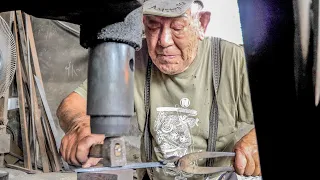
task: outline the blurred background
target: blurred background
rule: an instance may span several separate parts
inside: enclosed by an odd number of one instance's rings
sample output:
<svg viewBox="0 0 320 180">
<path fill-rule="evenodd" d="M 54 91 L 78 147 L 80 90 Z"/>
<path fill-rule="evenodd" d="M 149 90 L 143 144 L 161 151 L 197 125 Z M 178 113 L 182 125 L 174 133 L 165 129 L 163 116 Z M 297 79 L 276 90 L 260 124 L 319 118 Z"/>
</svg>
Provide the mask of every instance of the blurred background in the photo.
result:
<svg viewBox="0 0 320 180">
<path fill-rule="evenodd" d="M 237 0 L 203 0 L 204 4 L 204 9 L 211 12 L 211 18 L 206 34 L 208 36 L 213 36 L 220 37 L 226 40 L 239 44 L 243 44 L 241 29 Z"/>
</svg>

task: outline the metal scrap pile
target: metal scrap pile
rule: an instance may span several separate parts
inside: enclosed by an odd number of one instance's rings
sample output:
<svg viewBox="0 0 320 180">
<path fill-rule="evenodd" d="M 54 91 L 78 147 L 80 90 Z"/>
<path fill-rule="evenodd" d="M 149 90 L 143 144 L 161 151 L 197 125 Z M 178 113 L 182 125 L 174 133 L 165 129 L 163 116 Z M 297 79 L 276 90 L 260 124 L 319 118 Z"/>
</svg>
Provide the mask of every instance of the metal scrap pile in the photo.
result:
<svg viewBox="0 0 320 180">
<path fill-rule="evenodd" d="M 63 165 L 68 170 L 68 165 L 64 162 L 58 152 L 60 141 L 46 98 L 43 85 L 40 69 L 33 33 L 31 19 L 29 15 L 20 11 L 11 11 L 10 18 L 7 23 L 10 28 L 6 28 L 12 33 L 12 38 L 11 49 L 7 51 L 13 55 L 15 66 L 12 73 L 14 77 L 12 82 L 9 88 L 5 90 L 4 96 L 0 98 L 0 118 L 0 167 L 5 166 L 9 168 L 17 169 L 29 173 L 35 173 L 40 170 L 45 173 L 50 172 L 58 172 L 62 170 Z M 17 130 L 9 126 L 8 120 L 11 113 L 17 114 L 18 120 Z M 6 52 L 6 48 L 2 48 L 2 52 Z"/>
</svg>

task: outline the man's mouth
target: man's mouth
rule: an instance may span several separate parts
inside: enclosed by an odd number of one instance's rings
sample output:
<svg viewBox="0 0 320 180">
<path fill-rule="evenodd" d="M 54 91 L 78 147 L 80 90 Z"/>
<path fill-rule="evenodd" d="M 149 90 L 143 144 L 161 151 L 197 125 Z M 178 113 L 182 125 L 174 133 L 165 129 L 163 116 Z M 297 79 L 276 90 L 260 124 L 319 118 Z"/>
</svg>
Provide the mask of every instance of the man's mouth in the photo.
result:
<svg viewBox="0 0 320 180">
<path fill-rule="evenodd" d="M 157 57 L 160 63 L 163 64 L 176 64 L 175 60 L 174 60 L 176 56 L 177 55 L 158 55 L 158 57 Z"/>
<path fill-rule="evenodd" d="M 158 56 L 162 57 L 160 58 L 171 59 L 172 59 L 176 57 L 176 55 L 162 55 L 164 54 Z"/>
</svg>

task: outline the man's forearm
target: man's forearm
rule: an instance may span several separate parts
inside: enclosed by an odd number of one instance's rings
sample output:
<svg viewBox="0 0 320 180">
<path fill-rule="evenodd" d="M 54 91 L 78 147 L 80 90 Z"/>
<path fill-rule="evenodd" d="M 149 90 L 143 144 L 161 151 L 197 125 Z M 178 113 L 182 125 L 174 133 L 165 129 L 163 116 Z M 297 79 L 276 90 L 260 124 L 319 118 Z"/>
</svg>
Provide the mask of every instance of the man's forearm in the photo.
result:
<svg viewBox="0 0 320 180">
<path fill-rule="evenodd" d="M 60 125 L 61 129 L 65 132 L 67 132 L 80 124 L 83 126 L 87 126 L 90 127 L 90 116 L 86 115 L 86 100 L 78 94 L 74 92 L 73 92 L 65 98 L 61 103 L 58 108 L 56 114 L 59 120 Z"/>
</svg>

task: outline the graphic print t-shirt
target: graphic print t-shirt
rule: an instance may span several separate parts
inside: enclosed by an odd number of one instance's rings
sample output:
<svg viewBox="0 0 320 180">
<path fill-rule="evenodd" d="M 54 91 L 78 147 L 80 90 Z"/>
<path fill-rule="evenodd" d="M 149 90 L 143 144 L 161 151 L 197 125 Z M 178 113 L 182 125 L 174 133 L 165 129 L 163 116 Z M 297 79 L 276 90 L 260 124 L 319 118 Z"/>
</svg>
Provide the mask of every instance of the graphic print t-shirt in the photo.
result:
<svg viewBox="0 0 320 180">
<path fill-rule="evenodd" d="M 211 54 L 212 47 L 211 38 L 209 36 L 200 42 L 196 58 L 187 70 L 180 74 L 172 76 L 161 73 L 154 65 L 152 68 L 151 78 L 150 97 L 151 112 L 150 117 L 150 129 L 152 136 L 153 162 L 173 156 L 181 156 L 193 152 L 206 151 L 207 147 L 207 141 L 209 134 L 209 121 L 213 92 L 212 73 L 213 75 Z M 217 143 L 217 151 L 231 151 L 234 144 L 245 134 L 254 127 L 250 95 L 247 76 L 244 52 L 242 47 L 227 41 L 221 40 L 221 76 L 217 100 L 219 109 L 219 125 Z M 144 102 L 144 92 L 145 78 L 147 63 L 147 52 L 138 53 L 137 59 L 135 79 L 135 106 L 140 129 L 144 130 L 145 117 Z M 188 174 L 167 169 L 159 169 L 155 168 L 153 172 L 154 179 L 189 179 L 203 179 Z M 232 158 L 221 158 L 215 160 L 215 166 L 225 166 L 232 165 Z M 205 160 L 201 160 L 195 163 L 199 165 L 204 165 Z M 144 147 L 142 144 L 142 160 L 144 160 Z"/>
</svg>

